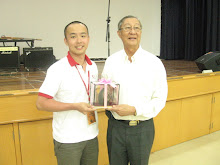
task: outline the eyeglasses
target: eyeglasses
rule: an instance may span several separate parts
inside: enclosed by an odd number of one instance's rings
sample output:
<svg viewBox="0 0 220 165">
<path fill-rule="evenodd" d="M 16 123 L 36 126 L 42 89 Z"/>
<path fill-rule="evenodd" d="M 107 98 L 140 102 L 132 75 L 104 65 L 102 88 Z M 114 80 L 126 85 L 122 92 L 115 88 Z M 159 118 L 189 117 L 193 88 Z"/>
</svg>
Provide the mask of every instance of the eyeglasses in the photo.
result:
<svg viewBox="0 0 220 165">
<path fill-rule="evenodd" d="M 131 26 L 127 26 L 123 28 L 118 29 L 121 30 L 125 30 L 123 31 L 128 32 L 132 31 L 133 28 L 135 32 L 140 32 L 142 30 L 141 27 L 134 27 L 132 28 Z"/>
</svg>

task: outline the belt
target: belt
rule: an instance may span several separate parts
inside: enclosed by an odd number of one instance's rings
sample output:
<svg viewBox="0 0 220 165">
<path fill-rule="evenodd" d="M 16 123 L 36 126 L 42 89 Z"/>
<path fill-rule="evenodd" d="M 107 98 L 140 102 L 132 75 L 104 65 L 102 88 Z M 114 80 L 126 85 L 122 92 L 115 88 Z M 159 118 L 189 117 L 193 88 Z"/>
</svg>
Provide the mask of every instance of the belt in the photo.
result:
<svg viewBox="0 0 220 165">
<path fill-rule="evenodd" d="M 118 121 L 126 124 L 126 125 L 129 125 L 129 126 L 136 126 L 142 122 L 144 122 L 144 121 L 140 121 L 140 120 L 117 120 Z M 116 119 L 115 119 L 116 120 Z"/>
<path fill-rule="evenodd" d="M 136 126 L 143 122 L 144 122 L 146 121 L 136 120 L 119 120 L 115 119 L 111 112 L 107 110 L 105 112 L 108 118 L 111 119 L 112 119 L 125 124 L 131 126 Z"/>
</svg>

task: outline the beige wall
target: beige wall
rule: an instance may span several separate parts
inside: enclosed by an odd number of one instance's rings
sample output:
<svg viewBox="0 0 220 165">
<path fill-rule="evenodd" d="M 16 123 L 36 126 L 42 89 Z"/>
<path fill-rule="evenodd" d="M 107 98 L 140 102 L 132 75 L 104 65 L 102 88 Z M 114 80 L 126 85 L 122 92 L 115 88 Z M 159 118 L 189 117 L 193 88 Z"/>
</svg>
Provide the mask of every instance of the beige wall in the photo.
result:
<svg viewBox="0 0 220 165">
<path fill-rule="evenodd" d="M 46 47 L 50 46 L 54 48 L 54 55 L 59 59 L 66 55 L 66 51 L 68 50 L 63 41 L 63 30 L 66 24 L 74 20 L 80 20 L 87 24 L 89 28 L 91 38 L 89 47 L 87 53 L 90 57 L 97 58 L 106 58 L 108 54 L 106 38 L 106 24 L 108 5 L 108 0 L 18 0 L 1 0 L 0 4 L 1 6 L 1 13 L 0 18 L 1 22 L 0 29 L 0 36 L 4 35 L 12 37 L 39 38 L 43 41 L 35 41 L 35 47 Z M 143 26 L 142 47 L 147 50 L 157 55 L 160 53 L 160 36 L 161 0 L 111 0 L 110 17 L 111 15 L 110 29 L 111 41 L 110 43 L 111 53 L 114 53 L 122 48 L 122 44 L 117 35 L 116 31 L 118 22 L 123 16 L 131 14 L 139 17 L 142 22 Z M 19 43 L 20 48 L 27 47 L 27 44 L 23 43 Z M 14 44 L 8 43 L 9 46 Z M 1 42 L 0 46 L 2 46 Z"/>
</svg>

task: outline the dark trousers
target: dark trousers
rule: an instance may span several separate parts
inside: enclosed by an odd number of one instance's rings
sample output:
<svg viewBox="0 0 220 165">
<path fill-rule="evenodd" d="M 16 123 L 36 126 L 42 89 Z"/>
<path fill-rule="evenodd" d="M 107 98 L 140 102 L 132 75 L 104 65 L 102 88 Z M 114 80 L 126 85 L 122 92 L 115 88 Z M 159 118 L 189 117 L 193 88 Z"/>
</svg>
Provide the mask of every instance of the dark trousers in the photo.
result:
<svg viewBox="0 0 220 165">
<path fill-rule="evenodd" d="M 54 146 L 55 154 L 57 158 L 57 161 L 58 165 L 97 165 L 98 163 L 98 141 L 97 137 L 95 138 L 90 140 L 77 143 L 60 143 L 54 140 Z"/>
<path fill-rule="evenodd" d="M 142 122 L 136 126 L 129 126 L 129 125 L 122 122 L 118 121 L 112 117 L 110 117 L 108 121 L 107 139 L 108 153 L 109 157 L 110 165 L 128 165 L 128 162 L 130 162 L 130 165 L 148 165 L 149 158 L 154 138 L 154 124 L 153 119 L 152 119 Z"/>
</svg>

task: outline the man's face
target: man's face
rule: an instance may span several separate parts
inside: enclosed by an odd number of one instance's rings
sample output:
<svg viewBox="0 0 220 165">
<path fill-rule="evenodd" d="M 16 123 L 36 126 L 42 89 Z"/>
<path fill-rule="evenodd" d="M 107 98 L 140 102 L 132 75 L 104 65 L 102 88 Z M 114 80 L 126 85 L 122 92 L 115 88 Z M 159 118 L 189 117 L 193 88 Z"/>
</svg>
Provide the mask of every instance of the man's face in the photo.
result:
<svg viewBox="0 0 220 165">
<path fill-rule="evenodd" d="M 81 55 L 85 55 L 85 53 L 89 43 L 89 37 L 87 29 L 83 24 L 72 24 L 68 26 L 66 30 L 66 36 L 64 40 L 65 44 L 69 47 L 70 54 L 73 55 L 77 55 L 77 56 Z"/>
<path fill-rule="evenodd" d="M 121 26 L 121 30 L 120 30 L 117 32 L 119 37 L 120 37 L 123 43 L 125 48 L 133 48 L 138 49 L 139 47 L 140 42 L 141 38 L 141 32 L 142 34 L 140 22 L 135 18 L 128 18 L 124 20 Z"/>
</svg>

